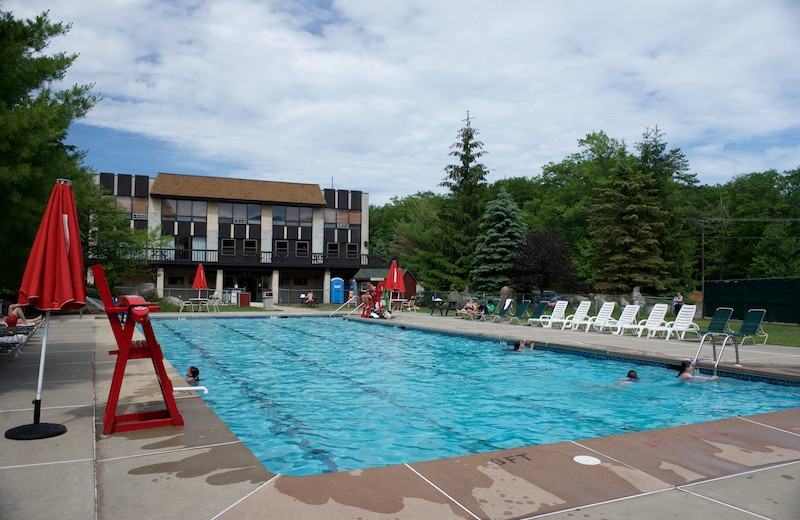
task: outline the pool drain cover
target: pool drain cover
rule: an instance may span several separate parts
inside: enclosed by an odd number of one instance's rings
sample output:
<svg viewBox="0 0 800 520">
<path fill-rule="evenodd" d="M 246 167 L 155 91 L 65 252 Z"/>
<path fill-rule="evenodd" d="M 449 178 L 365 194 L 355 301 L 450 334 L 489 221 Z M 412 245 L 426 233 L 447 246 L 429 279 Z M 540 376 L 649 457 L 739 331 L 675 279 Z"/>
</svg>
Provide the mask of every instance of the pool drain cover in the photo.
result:
<svg viewBox="0 0 800 520">
<path fill-rule="evenodd" d="M 580 464 L 587 465 L 597 465 L 601 464 L 601 461 L 595 457 L 591 456 L 582 455 L 578 455 L 573 458 L 574 461 Z"/>
</svg>

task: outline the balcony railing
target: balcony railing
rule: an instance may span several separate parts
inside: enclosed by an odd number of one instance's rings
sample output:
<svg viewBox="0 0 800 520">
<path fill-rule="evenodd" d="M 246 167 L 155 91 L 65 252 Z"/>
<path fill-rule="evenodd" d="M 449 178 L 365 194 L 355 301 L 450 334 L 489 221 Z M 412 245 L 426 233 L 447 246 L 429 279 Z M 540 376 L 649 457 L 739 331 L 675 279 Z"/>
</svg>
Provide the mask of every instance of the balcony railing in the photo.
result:
<svg viewBox="0 0 800 520">
<path fill-rule="evenodd" d="M 149 263 L 153 265 L 193 265 L 199 263 L 206 265 L 213 265 L 234 267 L 238 266 L 247 267 L 296 268 L 301 267 L 314 268 L 383 268 L 388 262 L 382 255 L 345 253 L 337 254 L 240 251 L 194 250 L 164 248 L 149 250 Z"/>
</svg>

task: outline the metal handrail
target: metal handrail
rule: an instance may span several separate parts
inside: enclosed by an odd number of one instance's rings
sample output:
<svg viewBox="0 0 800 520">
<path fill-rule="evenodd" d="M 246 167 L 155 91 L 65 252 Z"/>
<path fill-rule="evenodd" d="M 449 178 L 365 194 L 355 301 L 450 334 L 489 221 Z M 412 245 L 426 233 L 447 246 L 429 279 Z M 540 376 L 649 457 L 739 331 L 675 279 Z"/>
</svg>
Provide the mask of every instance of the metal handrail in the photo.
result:
<svg viewBox="0 0 800 520">
<path fill-rule="evenodd" d="M 339 307 L 332 312 L 328 317 L 333 317 L 340 310 L 351 303 L 359 298 L 357 295 L 354 295 Z M 348 316 L 352 314 L 356 311 L 363 306 L 363 302 L 358 305 L 351 311 L 346 315 Z"/>
</svg>

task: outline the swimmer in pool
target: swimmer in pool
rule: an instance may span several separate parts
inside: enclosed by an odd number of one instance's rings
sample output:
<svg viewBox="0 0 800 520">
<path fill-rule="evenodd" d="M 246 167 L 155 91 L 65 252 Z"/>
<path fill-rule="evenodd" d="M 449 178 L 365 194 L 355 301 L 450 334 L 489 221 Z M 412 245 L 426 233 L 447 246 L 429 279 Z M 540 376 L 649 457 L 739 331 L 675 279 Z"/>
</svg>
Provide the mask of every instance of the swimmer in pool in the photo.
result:
<svg viewBox="0 0 800 520">
<path fill-rule="evenodd" d="M 719 378 L 715 375 L 709 378 L 696 378 L 693 374 L 695 366 L 695 361 L 689 361 L 685 360 L 681 362 L 681 364 L 677 378 L 684 380 L 716 380 Z"/>
</svg>

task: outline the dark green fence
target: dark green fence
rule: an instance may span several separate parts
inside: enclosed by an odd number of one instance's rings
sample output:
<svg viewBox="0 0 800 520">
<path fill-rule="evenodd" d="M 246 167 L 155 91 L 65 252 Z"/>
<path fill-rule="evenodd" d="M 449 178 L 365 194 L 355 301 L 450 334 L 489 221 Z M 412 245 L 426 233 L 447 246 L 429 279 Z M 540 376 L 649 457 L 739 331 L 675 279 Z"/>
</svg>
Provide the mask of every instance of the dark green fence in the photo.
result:
<svg viewBox="0 0 800 520">
<path fill-rule="evenodd" d="M 703 311 L 703 316 L 711 316 L 717 307 L 730 307 L 734 309 L 733 318 L 742 319 L 748 310 L 754 308 L 762 308 L 767 310 L 765 321 L 784 323 L 800 323 L 800 277 L 795 278 L 776 278 L 705 281 Z"/>
</svg>

